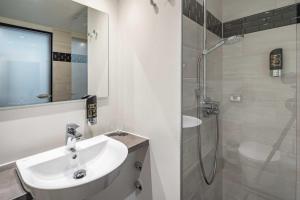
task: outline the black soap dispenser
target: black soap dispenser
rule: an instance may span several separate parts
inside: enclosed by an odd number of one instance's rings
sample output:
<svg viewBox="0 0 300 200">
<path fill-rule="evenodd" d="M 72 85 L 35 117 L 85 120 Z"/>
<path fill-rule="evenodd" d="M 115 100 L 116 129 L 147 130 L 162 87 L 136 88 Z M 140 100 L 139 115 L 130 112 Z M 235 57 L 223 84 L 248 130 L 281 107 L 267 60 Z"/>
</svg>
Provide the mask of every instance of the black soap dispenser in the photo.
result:
<svg viewBox="0 0 300 200">
<path fill-rule="evenodd" d="M 273 77 L 280 77 L 282 75 L 283 65 L 283 50 L 282 48 L 278 48 L 271 51 L 270 56 L 270 75 Z"/>
<path fill-rule="evenodd" d="M 89 95 L 82 98 L 86 99 L 86 115 L 88 124 L 92 126 L 92 125 L 96 125 L 97 123 L 97 96 L 93 95 Z"/>
</svg>

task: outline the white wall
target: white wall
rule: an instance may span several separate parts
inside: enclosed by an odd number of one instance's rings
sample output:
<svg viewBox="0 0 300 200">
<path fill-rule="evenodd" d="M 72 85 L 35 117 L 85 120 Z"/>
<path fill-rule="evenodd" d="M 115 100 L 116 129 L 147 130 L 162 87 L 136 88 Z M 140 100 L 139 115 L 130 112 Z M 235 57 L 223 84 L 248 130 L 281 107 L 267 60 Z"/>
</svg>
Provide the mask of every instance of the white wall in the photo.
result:
<svg viewBox="0 0 300 200">
<path fill-rule="evenodd" d="M 89 8 L 88 11 L 88 33 L 92 33 L 96 30 L 97 36 L 88 39 L 88 83 L 89 87 L 88 88 L 89 94 L 96 94 L 100 97 L 105 97 L 109 96 L 108 86 L 109 62 L 108 63 L 109 51 L 108 53 L 109 45 L 108 41 L 109 35 L 109 29 L 108 31 L 109 23 L 109 17 L 106 13 L 100 12 L 97 10 Z"/>
<path fill-rule="evenodd" d="M 159 8 L 155 10 L 148 0 L 119 0 L 119 30 L 120 34 L 119 59 L 119 66 L 122 73 L 120 86 L 122 86 L 121 96 L 122 100 L 121 104 L 123 129 L 131 131 L 146 136 L 150 138 L 150 154 L 152 186 L 152 199 L 157 200 L 180 200 L 180 135 L 181 121 L 180 117 L 181 99 L 181 22 L 181 0 L 154 0 Z M 145 197 L 141 200 L 146 200 L 150 197 Z"/>
<path fill-rule="evenodd" d="M 85 107 L 83 102 L 61 103 L 56 103 L 45 105 L 14 109 L 10 110 L 0 110 L 0 165 L 29 155 L 47 150 L 64 144 L 65 134 L 65 127 L 67 123 L 72 122 L 80 124 L 82 132 L 86 132 L 86 135 L 102 133 L 104 132 L 113 130 L 119 127 L 116 113 L 117 107 L 117 91 L 118 89 L 116 85 L 116 57 L 117 51 L 116 47 L 117 7 L 117 0 L 99 0 L 97 5 L 90 5 L 91 7 L 95 7 L 109 14 L 110 16 L 110 50 L 110 94 L 109 98 L 100 100 L 98 112 L 98 125 L 93 127 L 92 129 L 87 126 L 85 122 Z"/>
</svg>

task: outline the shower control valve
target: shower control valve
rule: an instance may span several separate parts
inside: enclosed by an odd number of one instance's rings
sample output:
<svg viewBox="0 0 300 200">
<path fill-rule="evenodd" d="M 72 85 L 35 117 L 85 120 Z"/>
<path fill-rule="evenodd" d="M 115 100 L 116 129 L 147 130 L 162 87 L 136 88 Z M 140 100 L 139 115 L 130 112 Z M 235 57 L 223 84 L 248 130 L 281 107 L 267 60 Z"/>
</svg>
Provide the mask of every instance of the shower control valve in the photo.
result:
<svg viewBox="0 0 300 200">
<path fill-rule="evenodd" d="M 210 100 L 206 100 L 201 103 L 201 105 L 202 111 L 204 115 L 204 117 L 207 117 L 211 115 L 218 115 L 219 113 L 219 102 Z"/>
<path fill-rule="evenodd" d="M 140 171 L 141 171 L 143 167 L 143 163 L 139 161 L 136 161 L 135 164 L 135 168 Z"/>
</svg>

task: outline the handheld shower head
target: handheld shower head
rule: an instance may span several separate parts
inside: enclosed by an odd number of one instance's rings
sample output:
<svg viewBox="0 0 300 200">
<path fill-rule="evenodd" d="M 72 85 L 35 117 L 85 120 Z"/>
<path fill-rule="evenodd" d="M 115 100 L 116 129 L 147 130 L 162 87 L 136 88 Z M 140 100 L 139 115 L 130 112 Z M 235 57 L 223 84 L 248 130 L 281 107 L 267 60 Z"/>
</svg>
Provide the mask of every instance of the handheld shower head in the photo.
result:
<svg viewBox="0 0 300 200">
<path fill-rule="evenodd" d="M 203 51 L 203 55 L 206 55 L 210 53 L 220 47 L 224 45 L 224 44 L 227 45 L 232 45 L 236 43 L 241 41 L 244 37 L 243 35 L 236 35 L 234 36 L 230 36 L 232 37 L 225 38 L 220 41 L 214 46 L 207 50 L 205 50 Z"/>
<path fill-rule="evenodd" d="M 243 35 L 234 35 L 236 36 L 232 36 L 225 39 L 225 44 L 228 45 L 232 45 L 241 41 L 244 37 Z"/>
</svg>

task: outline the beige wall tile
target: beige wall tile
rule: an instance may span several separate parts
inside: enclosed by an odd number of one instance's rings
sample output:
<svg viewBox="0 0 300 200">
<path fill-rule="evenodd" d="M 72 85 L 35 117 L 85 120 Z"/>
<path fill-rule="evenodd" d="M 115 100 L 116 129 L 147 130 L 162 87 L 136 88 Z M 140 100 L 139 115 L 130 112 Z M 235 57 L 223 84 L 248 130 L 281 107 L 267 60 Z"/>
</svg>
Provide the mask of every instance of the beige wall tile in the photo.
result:
<svg viewBox="0 0 300 200">
<path fill-rule="evenodd" d="M 70 53 L 71 53 L 71 46 L 72 34 L 68 32 L 61 31 L 56 29 L 54 29 L 53 32 L 53 51 L 57 52 Z"/>
<path fill-rule="evenodd" d="M 295 121 L 287 128 L 288 120 L 293 120 L 295 116 L 295 107 L 287 106 L 287 100 L 294 99 L 295 103 L 296 91 L 296 26 L 292 25 L 245 35 L 244 41 L 233 45 L 223 47 L 223 90 L 222 113 L 222 121 L 223 153 L 225 161 L 232 164 L 241 169 L 244 165 L 240 159 L 238 149 L 242 143 L 251 141 L 272 146 L 276 143 L 283 134 L 286 133 L 282 140 L 279 150 L 281 154 L 280 162 L 285 164 L 278 164 L 279 171 L 265 173 L 264 181 L 275 179 L 274 187 L 268 187 L 266 182 L 255 189 L 255 192 L 262 193 L 268 197 L 272 195 L 278 198 L 290 199 L 294 199 L 295 186 L 296 162 L 296 130 Z M 269 76 L 269 53 L 276 48 L 283 48 L 284 58 L 284 76 L 281 78 L 274 78 Z M 237 183 L 245 179 L 245 174 L 228 164 L 224 176 L 224 181 Z M 238 103 L 229 102 L 229 97 L 234 94 L 242 96 L 242 101 Z M 230 184 L 225 187 L 224 200 L 228 200 L 234 198 L 230 194 Z M 240 194 L 236 191 L 237 199 L 241 198 L 248 193 L 242 189 Z M 225 174 L 230 171 L 236 174 L 236 178 L 229 177 Z M 248 192 L 249 198 L 256 198 L 255 194 Z M 258 171 L 261 166 L 252 166 L 254 171 Z M 289 105 L 293 105 L 292 101 Z M 235 187 L 234 183 L 231 187 Z"/>
<path fill-rule="evenodd" d="M 53 101 L 58 101 L 67 100 L 71 99 L 72 94 L 71 83 L 72 66 L 71 63 L 67 62 L 62 62 L 54 61 L 53 64 L 53 89 L 52 87 L 53 93 Z"/>
</svg>

